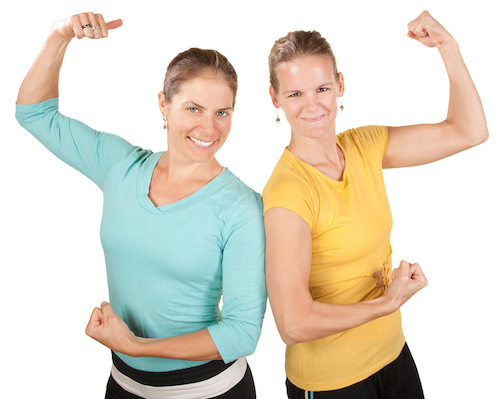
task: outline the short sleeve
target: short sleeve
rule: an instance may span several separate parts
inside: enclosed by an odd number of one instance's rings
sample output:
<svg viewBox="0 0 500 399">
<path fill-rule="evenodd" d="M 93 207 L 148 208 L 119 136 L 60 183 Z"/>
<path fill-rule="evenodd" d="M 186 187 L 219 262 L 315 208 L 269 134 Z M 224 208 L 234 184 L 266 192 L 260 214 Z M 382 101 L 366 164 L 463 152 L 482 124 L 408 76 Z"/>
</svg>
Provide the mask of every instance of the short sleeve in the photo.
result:
<svg viewBox="0 0 500 399">
<path fill-rule="evenodd" d="M 354 129 L 352 129 L 358 137 L 368 144 L 376 148 L 382 156 L 382 158 L 384 157 L 387 149 L 388 141 L 388 130 L 386 126 L 374 125 L 365 126 Z"/>
<path fill-rule="evenodd" d="M 140 147 L 133 146 L 121 137 L 95 130 L 77 120 L 64 116 L 58 112 L 58 97 L 37 104 L 25 105 L 16 105 L 16 117 L 19 123 L 50 151 L 60 159 L 89 178 L 101 187 L 107 173 L 111 167 L 135 151 Z"/>
<path fill-rule="evenodd" d="M 307 184 L 303 179 L 289 171 L 288 170 L 271 177 L 264 189 L 262 194 L 264 209 L 264 213 L 273 208 L 285 208 L 295 213 L 303 219 L 309 226 L 312 230 L 315 221 L 313 202 L 311 192 Z"/>
</svg>

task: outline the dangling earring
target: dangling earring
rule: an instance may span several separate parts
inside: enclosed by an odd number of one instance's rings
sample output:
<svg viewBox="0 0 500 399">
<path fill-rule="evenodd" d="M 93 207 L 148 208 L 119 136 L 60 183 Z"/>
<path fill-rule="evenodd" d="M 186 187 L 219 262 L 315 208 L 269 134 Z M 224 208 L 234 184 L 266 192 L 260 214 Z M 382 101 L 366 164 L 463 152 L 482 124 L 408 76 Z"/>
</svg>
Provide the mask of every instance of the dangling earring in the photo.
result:
<svg viewBox="0 0 500 399">
<path fill-rule="evenodd" d="M 280 124 L 279 109 L 280 108 L 276 108 L 276 115 L 277 115 L 276 119 L 276 123 L 279 124 Z"/>
<path fill-rule="evenodd" d="M 343 111 L 344 111 L 343 100 L 343 96 L 341 97 L 341 101 L 340 110 Z"/>
<path fill-rule="evenodd" d="M 162 118 L 164 123 L 163 129 L 166 129 L 167 127 L 167 118 L 163 116 Z"/>
</svg>

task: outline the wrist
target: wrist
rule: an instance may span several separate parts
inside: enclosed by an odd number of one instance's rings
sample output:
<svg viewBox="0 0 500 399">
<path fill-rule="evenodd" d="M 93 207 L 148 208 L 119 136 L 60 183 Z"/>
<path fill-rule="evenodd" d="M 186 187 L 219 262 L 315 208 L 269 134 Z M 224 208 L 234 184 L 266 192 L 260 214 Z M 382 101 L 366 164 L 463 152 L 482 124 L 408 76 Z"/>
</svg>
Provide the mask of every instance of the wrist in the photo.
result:
<svg viewBox="0 0 500 399">
<path fill-rule="evenodd" d="M 436 46 L 438 50 L 443 57 L 450 53 L 455 53 L 459 52 L 459 48 L 458 44 L 452 36 L 450 34 L 450 38 L 437 45 Z"/>
<path fill-rule="evenodd" d="M 393 313 L 399 309 L 401 305 L 397 302 L 396 298 L 387 293 L 378 298 L 379 299 L 381 303 L 379 308 L 381 313 L 380 316 L 381 317 L 387 316 Z"/>
<path fill-rule="evenodd" d="M 61 35 L 61 34 L 55 26 L 54 26 L 49 33 L 47 40 L 47 42 L 48 42 L 55 45 L 67 46 L 71 41 L 74 37 L 75 36 L 67 36 Z"/>
<path fill-rule="evenodd" d="M 138 337 L 134 335 L 128 339 L 128 342 L 126 346 L 126 351 L 125 355 L 133 357 L 142 357 L 147 355 L 144 355 L 144 348 L 146 341 L 149 341 L 147 339 L 139 337 Z"/>
</svg>

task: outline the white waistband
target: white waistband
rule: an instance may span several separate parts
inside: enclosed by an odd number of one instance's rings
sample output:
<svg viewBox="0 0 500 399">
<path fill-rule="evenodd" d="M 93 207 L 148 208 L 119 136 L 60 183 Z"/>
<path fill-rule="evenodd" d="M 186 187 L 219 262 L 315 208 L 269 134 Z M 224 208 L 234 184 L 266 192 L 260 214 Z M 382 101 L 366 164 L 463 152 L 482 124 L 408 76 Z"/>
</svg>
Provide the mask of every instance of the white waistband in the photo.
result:
<svg viewBox="0 0 500 399">
<path fill-rule="evenodd" d="M 120 372 L 114 365 L 112 365 L 111 374 L 114 380 L 125 390 L 138 396 L 144 397 L 148 399 L 164 399 L 168 393 L 168 399 L 206 399 L 223 394 L 239 383 L 245 374 L 247 367 L 247 363 L 245 358 L 240 358 L 234 362 L 231 366 L 217 375 L 206 380 L 194 383 L 171 386 L 158 387 L 141 384 Z"/>
</svg>

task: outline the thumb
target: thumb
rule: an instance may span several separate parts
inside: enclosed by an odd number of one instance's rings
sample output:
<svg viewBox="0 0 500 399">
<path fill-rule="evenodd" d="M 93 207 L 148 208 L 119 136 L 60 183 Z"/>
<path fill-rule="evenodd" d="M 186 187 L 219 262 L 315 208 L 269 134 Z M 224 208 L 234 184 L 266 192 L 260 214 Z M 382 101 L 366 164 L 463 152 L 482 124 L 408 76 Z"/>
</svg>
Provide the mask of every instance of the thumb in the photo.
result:
<svg viewBox="0 0 500 399">
<path fill-rule="evenodd" d="M 123 21 L 121 19 L 118 19 L 114 20 L 107 22 L 106 23 L 108 29 L 114 29 L 118 28 L 123 25 Z"/>
<path fill-rule="evenodd" d="M 411 38 L 412 39 L 418 40 L 417 35 L 416 35 L 411 31 L 409 30 L 407 33 L 407 37 Z"/>
<path fill-rule="evenodd" d="M 103 317 L 104 317 L 102 312 L 101 309 L 96 307 L 92 312 L 89 321 L 85 330 L 86 334 L 90 336 L 91 336 L 92 331 L 99 327 L 103 322 Z"/>
</svg>

